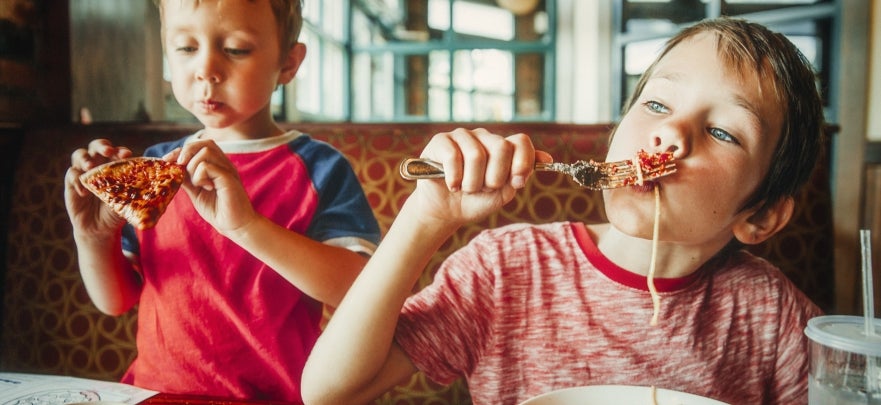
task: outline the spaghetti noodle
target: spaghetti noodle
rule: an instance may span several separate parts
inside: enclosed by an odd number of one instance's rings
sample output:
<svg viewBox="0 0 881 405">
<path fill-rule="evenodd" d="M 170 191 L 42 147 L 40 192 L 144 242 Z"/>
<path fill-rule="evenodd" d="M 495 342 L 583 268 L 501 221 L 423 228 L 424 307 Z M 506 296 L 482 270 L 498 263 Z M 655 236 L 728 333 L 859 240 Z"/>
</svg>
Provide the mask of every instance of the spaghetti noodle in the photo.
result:
<svg viewBox="0 0 881 405">
<path fill-rule="evenodd" d="M 660 311 L 660 297 L 654 283 L 654 278 L 657 255 L 657 248 L 659 233 L 660 205 L 660 192 L 659 187 L 656 183 L 653 187 L 655 199 L 655 210 L 653 230 L 652 241 L 652 248 L 650 265 L 647 280 L 648 288 L 651 296 L 653 307 L 653 313 L 650 324 L 653 326 L 657 325 Z"/>
</svg>

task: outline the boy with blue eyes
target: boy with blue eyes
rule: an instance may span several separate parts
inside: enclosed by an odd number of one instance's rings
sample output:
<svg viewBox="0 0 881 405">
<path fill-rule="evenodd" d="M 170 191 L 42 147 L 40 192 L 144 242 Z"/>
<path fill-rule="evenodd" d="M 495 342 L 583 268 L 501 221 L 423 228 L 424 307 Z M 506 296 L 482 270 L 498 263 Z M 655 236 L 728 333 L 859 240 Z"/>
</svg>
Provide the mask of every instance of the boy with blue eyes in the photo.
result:
<svg viewBox="0 0 881 405">
<path fill-rule="evenodd" d="M 364 404 L 417 370 L 444 384 L 464 375 L 475 404 L 516 404 L 549 391 L 584 385 L 625 384 L 676 390 L 737 404 L 807 404 L 808 347 L 803 331 L 807 321 L 822 312 L 775 267 L 738 247 L 764 241 L 784 227 L 793 212 L 793 195 L 808 178 L 821 146 L 822 110 L 811 67 L 787 39 L 759 25 L 723 17 L 701 22 L 674 36 L 641 79 L 611 140 L 607 161 L 630 159 L 640 150 L 673 152 L 678 171 L 652 184 L 603 191 L 608 224 L 557 223 L 538 225 L 514 225 L 486 231 L 444 262 L 431 285 L 411 297 L 410 291 L 433 252 L 461 225 L 501 209 L 526 182 L 536 161 L 550 161 L 524 134 L 503 137 L 480 130 L 459 130 L 434 136 L 421 155 L 444 164 L 444 180 L 420 180 L 383 241 L 345 297 L 310 356 L 303 377 L 304 398 L 308 404 Z M 646 277 L 655 262 L 654 284 L 660 296 L 659 323 L 651 324 L 654 308 Z M 659 215 L 657 250 L 652 248 L 656 211 Z"/>
<path fill-rule="evenodd" d="M 301 403 L 299 374 L 320 331 L 323 303 L 336 306 L 379 241 L 379 229 L 358 180 L 342 153 L 297 131 L 284 132 L 271 117 L 270 96 L 277 87 L 292 81 L 305 55 L 305 46 L 296 40 L 302 21 L 300 0 L 157 0 L 162 22 L 162 37 L 177 101 L 203 124 L 205 128 L 186 138 L 149 147 L 144 154 L 178 162 L 188 172 L 182 188 L 155 228 L 137 232 L 81 186 L 78 175 L 105 161 L 131 156 L 131 150 L 99 139 L 74 152 L 66 180 L 65 202 L 72 222 L 82 276 L 89 295 L 99 309 L 109 314 L 120 314 L 138 304 L 138 354 L 122 381 L 162 392 Z"/>
</svg>

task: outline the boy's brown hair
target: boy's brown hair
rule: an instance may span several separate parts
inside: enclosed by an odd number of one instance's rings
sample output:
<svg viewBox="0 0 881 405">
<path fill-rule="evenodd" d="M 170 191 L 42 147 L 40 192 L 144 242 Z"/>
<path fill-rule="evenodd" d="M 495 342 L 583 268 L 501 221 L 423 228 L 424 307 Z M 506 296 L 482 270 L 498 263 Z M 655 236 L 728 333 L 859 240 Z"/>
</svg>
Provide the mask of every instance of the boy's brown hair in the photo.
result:
<svg viewBox="0 0 881 405">
<path fill-rule="evenodd" d="M 274 15 L 277 23 L 282 60 L 286 56 L 288 51 L 297 43 L 298 39 L 303 23 L 302 8 L 303 10 L 302 0 L 269 0 Z M 163 18 L 163 3 L 169 0 L 153 0 L 160 12 L 160 18 Z M 193 2 L 194 5 L 197 5 L 203 0 L 188 0 Z M 252 2 L 255 0 L 246 0 Z M 187 0 L 181 0 L 182 2 Z"/>
<path fill-rule="evenodd" d="M 793 196 L 809 178 L 823 146 L 823 105 L 816 85 L 814 72 L 809 62 L 802 54 L 784 35 L 773 32 L 762 25 L 735 18 L 722 17 L 701 21 L 684 29 L 668 41 L 661 53 L 641 77 L 633 93 L 624 108 L 624 115 L 633 106 L 660 59 L 679 43 L 700 33 L 709 32 L 716 35 L 719 52 L 724 59 L 741 71 L 752 70 L 761 79 L 770 81 L 776 100 L 783 110 L 781 135 L 772 158 L 769 170 L 763 181 L 745 203 L 742 209 L 760 207 L 760 212 L 787 196 Z"/>
</svg>

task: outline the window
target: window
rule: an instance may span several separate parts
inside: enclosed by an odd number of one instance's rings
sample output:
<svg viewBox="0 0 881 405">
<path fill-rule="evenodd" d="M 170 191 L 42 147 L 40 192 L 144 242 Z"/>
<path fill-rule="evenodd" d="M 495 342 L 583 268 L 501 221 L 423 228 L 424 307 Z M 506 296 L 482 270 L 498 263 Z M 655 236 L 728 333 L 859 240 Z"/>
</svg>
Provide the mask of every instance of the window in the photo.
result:
<svg viewBox="0 0 881 405">
<path fill-rule="evenodd" d="M 551 120 L 554 115 L 554 0 L 310 0 L 305 2 L 304 25 L 300 40 L 307 45 L 307 57 L 294 83 L 278 93 L 273 106 L 281 119 L 376 121 L 488 121 Z"/>
<path fill-rule="evenodd" d="M 613 60 L 617 62 L 617 68 L 613 69 L 613 82 L 617 88 L 613 90 L 613 105 L 621 107 L 633 90 L 640 76 L 654 59 L 667 39 L 684 26 L 704 18 L 717 17 L 723 15 L 736 16 L 761 23 L 773 30 L 785 34 L 812 63 L 817 73 L 818 86 L 824 97 L 827 108 L 830 108 L 829 98 L 831 82 L 833 33 L 836 15 L 836 7 L 833 0 L 617 0 L 615 11 L 616 45 L 613 49 Z M 827 119 L 834 115 L 834 111 L 827 111 Z"/>
<path fill-rule="evenodd" d="M 348 57 L 347 53 L 349 1 L 337 0 L 310 0 L 304 2 L 304 23 L 299 40 L 307 45 L 307 55 L 295 78 L 293 86 L 289 85 L 277 92 L 276 111 L 278 117 L 287 120 L 345 120 L 348 116 L 347 102 L 348 80 Z"/>
</svg>

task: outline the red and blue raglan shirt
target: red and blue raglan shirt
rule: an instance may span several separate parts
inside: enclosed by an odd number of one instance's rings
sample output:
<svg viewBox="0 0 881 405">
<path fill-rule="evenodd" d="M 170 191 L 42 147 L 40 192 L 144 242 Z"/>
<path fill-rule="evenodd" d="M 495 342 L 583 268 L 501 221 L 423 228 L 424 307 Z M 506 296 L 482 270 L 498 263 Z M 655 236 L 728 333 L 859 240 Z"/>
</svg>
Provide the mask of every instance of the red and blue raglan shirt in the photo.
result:
<svg viewBox="0 0 881 405">
<path fill-rule="evenodd" d="M 307 357 L 320 332 L 322 305 L 306 295 L 269 267 L 217 232 L 199 216 L 186 193 L 179 192 L 155 228 L 136 232 L 127 225 L 122 248 L 138 257 L 144 283 L 138 307 L 137 357 L 123 378 L 124 382 L 169 393 L 199 393 L 223 396 L 300 402 L 300 376 Z M 255 209 L 278 224 L 315 240 L 371 255 L 380 237 L 379 228 L 359 181 L 345 157 L 330 145 L 293 131 L 281 136 L 266 139 L 218 143 L 238 170 L 241 179 Z M 162 156 L 190 140 L 198 138 L 198 133 L 190 137 L 153 146 L 144 153 L 148 156 Z"/>
</svg>

